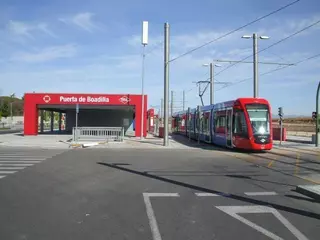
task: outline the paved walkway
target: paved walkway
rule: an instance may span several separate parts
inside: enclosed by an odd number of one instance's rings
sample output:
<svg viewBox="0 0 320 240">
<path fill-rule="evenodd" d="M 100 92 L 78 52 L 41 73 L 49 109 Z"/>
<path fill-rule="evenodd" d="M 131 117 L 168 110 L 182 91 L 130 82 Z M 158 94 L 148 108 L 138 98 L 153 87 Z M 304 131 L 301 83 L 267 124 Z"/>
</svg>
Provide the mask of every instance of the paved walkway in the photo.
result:
<svg viewBox="0 0 320 240">
<path fill-rule="evenodd" d="M 101 142 L 95 146 L 91 146 L 89 147 L 102 148 L 126 148 L 149 149 L 203 149 L 214 148 L 214 146 L 207 144 L 202 143 L 198 144 L 197 142 L 189 139 L 184 136 L 178 135 L 169 136 L 169 146 L 165 147 L 163 145 L 163 138 L 159 138 L 152 135 L 149 135 L 141 141 L 140 138 L 132 137 L 126 137 L 124 142 L 113 142 L 105 143 Z M 11 133 L 9 134 L 0 134 L 0 146 L 25 147 L 57 148 L 63 148 L 63 149 L 71 147 L 71 143 L 72 136 L 70 135 L 47 134 L 35 136 L 24 136 L 20 133 Z M 306 149 L 320 152 L 320 148 L 316 148 L 314 144 L 308 144 L 298 140 L 304 137 L 290 137 L 288 138 L 298 141 L 285 141 L 280 145 L 280 141 L 274 141 L 274 148 L 277 149 L 281 148 L 290 149 Z M 82 143 L 83 144 L 87 142 L 82 142 L 78 145 L 73 146 L 76 147 L 82 147 Z"/>
<path fill-rule="evenodd" d="M 0 137 L 0 146 L 21 147 L 27 147 L 54 148 L 65 149 L 70 147 L 68 146 L 70 146 L 68 142 L 73 137 L 70 135 L 49 135 L 28 136 L 24 136 L 20 133 L 13 133 L 9 134 L 1 134 Z"/>
</svg>

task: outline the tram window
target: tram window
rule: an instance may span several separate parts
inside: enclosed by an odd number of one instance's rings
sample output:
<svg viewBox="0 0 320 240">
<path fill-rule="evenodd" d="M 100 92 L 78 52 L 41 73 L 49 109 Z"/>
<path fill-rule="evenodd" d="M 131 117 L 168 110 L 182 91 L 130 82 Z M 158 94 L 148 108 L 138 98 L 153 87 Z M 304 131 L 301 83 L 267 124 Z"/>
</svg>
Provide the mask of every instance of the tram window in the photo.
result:
<svg viewBox="0 0 320 240">
<path fill-rule="evenodd" d="M 202 119 L 202 132 L 206 133 L 209 132 L 209 120 L 208 116 L 204 115 Z"/>
<path fill-rule="evenodd" d="M 221 114 L 221 112 L 216 112 L 215 115 L 215 132 L 218 133 L 225 133 L 226 120 L 226 116 Z"/>
<path fill-rule="evenodd" d="M 243 111 L 236 110 L 234 113 L 233 118 L 233 133 L 236 135 L 240 136 L 244 136 L 244 137 L 248 135 L 247 127 L 245 119 L 245 116 Z"/>
</svg>

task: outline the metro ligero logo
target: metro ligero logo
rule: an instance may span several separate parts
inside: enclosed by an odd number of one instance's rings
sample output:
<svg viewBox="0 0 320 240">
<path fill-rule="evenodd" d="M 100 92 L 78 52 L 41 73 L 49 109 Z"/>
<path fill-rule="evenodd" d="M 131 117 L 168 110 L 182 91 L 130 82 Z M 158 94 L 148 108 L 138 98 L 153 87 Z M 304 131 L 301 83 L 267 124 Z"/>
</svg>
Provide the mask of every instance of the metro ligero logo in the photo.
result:
<svg viewBox="0 0 320 240">
<path fill-rule="evenodd" d="M 50 96 L 46 95 L 43 97 L 43 99 L 45 103 L 49 103 L 51 100 Z"/>
<path fill-rule="evenodd" d="M 124 104 L 126 104 L 131 101 L 130 100 L 128 97 L 124 96 L 120 98 L 119 101 Z"/>
</svg>

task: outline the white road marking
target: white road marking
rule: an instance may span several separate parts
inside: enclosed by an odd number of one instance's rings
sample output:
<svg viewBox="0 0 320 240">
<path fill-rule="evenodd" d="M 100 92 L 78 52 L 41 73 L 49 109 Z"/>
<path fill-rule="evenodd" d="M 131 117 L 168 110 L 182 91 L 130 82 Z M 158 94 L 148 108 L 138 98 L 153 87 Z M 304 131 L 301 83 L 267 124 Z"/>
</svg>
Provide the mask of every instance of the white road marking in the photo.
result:
<svg viewBox="0 0 320 240">
<path fill-rule="evenodd" d="M 195 193 L 196 196 L 203 197 L 207 197 L 212 196 L 216 197 L 217 196 L 222 196 L 218 194 L 208 193 Z"/>
<path fill-rule="evenodd" d="M 0 179 L 6 177 L 4 176 L 0 176 Z"/>
<path fill-rule="evenodd" d="M 302 240 L 307 240 L 309 239 L 305 236 L 296 228 L 284 217 L 275 209 L 270 207 L 264 206 L 260 206 L 257 205 L 253 206 L 219 206 L 215 207 L 217 208 L 238 220 L 269 237 L 272 239 L 277 240 L 283 240 L 282 238 L 263 228 L 239 215 L 241 213 L 272 213 L 278 220 L 284 224 L 287 228 L 297 239 Z"/>
<path fill-rule="evenodd" d="M 1 161 L 0 159 L 0 164 L 3 163 L 39 163 L 42 161 L 30 161 L 32 160 L 28 161 L 18 160 L 5 161 Z"/>
<path fill-rule="evenodd" d="M 23 164 L 15 163 L 11 164 L 7 163 L 2 163 L 4 164 L 0 164 L 0 166 L 14 166 L 21 167 L 25 166 L 26 167 L 27 166 L 31 166 L 35 164 Z"/>
<path fill-rule="evenodd" d="M 16 173 L 16 171 L 0 171 L 0 174 L 11 174 Z"/>
<path fill-rule="evenodd" d="M 149 220 L 149 223 L 151 230 L 153 238 L 153 240 L 160 240 L 162 239 L 160 234 L 154 211 L 153 210 L 152 205 L 150 199 L 150 197 L 179 197 L 179 194 L 177 193 L 143 193 L 144 203 L 145 201 L 147 215 Z"/>
<path fill-rule="evenodd" d="M 21 170 L 25 168 L 26 167 L 1 167 L 0 165 L 0 170 L 6 170 L 10 169 L 11 170 Z"/>
<path fill-rule="evenodd" d="M 0 160 L 3 159 L 17 159 L 32 160 L 45 160 L 48 159 L 43 157 L 29 156 L 17 156 L 19 157 L 13 156 L 0 156 Z"/>
<path fill-rule="evenodd" d="M 243 194 L 250 196 L 262 196 L 273 195 L 277 195 L 277 193 L 275 192 L 246 192 Z"/>
<path fill-rule="evenodd" d="M 52 155 L 42 155 L 26 154 L 0 154 L 0 157 L 29 157 L 27 156 L 32 157 L 44 158 L 47 157 Z"/>
<path fill-rule="evenodd" d="M 142 193 L 145 195 L 149 197 L 179 197 L 179 194 L 177 193 Z"/>
</svg>

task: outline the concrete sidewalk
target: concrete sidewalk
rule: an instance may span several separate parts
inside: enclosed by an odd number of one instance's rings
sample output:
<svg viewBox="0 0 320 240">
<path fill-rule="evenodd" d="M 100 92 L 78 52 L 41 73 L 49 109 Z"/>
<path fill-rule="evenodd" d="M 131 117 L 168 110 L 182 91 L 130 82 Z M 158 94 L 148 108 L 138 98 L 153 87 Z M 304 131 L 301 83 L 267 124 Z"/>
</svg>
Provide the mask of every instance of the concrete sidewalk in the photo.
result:
<svg viewBox="0 0 320 240">
<path fill-rule="evenodd" d="M 183 136 L 174 136 L 174 139 L 169 135 L 169 146 L 163 146 L 163 139 L 149 135 L 145 138 L 141 140 L 140 138 L 132 137 L 125 137 L 124 142 L 102 141 L 81 141 L 76 143 L 72 142 L 72 135 L 46 134 L 34 136 L 24 136 L 20 133 L 15 133 L 13 134 L 6 134 L 0 135 L 0 146 L 23 147 L 53 148 L 64 149 L 74 147 L 107 148 L 126 149 L 130 148 L 133 149 L 188 149 L 192 148 L 196 149 L 203 148 L 204 144 L 199 144 L 194 141 L 189 142 L 188 139 Z"/>
<path fill-rule="evenodd" d="M 310 136 L 311 137 L 301 136 L 296 136 L 288 135 L 287 137 L 287 141 L 290 142 L 304 143 L 307 144 L 315 144 L 313 143 L 312 142 L 312 137 Z"/>
<path fill-rule="evenodd" d="M 129 148 L 136 149 L 192 149 L 196 149 L 215 147 L 213 146 L 207 146 L 201 143 L 199 144 L 195 141 L 189 141 L 187 137 L 177 135 L 173 136 L 169 136 L 169 146 L 163 146 L 163 138 L 156 137 L 152 135 L 148 135 L 147 137 L 141 140 L 140 138 L 132 137 L 125 137 L 125 138 L 124 142 L 108 142 L 104 144 L 97 144 L 96 146 L 92 146 L 92 147 L 97 148 L 121 148 L 125 149 Z"/>
<path fill-rule="evenodd" d="M 23 134 L 19 133 L 13 133 L 9 134 L 4 134 L 0 135 L 0 146 L 19 147 L 32 147 L 49 148 L 53 148 L 64 149 L 69 148 L 69 144 L 72 137 L 71 135 L 49 135 L 27 136 L 23 136 Z"/>
</svg>

